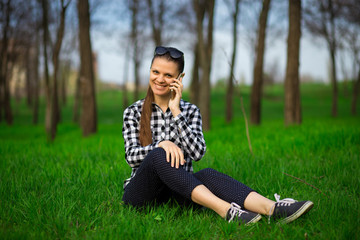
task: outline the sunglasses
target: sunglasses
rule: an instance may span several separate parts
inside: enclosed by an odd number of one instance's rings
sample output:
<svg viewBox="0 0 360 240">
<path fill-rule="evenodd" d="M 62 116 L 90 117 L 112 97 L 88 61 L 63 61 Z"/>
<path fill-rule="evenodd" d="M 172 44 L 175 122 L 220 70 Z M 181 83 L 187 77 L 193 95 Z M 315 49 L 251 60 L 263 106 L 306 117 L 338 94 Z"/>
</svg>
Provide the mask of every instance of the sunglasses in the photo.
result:
<svg viewBox="0 0 360 240">
<path fill-rule="evenodd" d="M 158 46 L 155 49 L 154 56 L 157 55 L 161 56 L 167 53 L 169 53 L 172 58 L 177 59 L 183 57 L 184 53 L 177 49 L 172 47 L 168 47 Z"/>
</svg>

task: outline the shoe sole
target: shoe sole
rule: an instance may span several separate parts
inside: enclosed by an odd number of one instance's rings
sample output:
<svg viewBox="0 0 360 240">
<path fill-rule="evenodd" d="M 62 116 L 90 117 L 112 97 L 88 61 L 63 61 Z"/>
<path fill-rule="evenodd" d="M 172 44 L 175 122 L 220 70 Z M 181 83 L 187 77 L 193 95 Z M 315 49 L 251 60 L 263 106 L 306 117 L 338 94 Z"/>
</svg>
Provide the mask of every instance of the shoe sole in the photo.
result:
<svg viewBox="0 0 360 240">
<path fill-rule="evenodd" d="M 310 201 L 307 201 L 306 203 L 293 214 L 279 221 L 277 224 L 284 224 L 289 223 L 295 220 L 306 213 L 311 210 L 314 204 Z"/>
<path fill-rule="evenodd" d="M 258 215 L 245 224 L 245 226 L 248 226 L 253 224 L 259 221 L 262 217 L 259 213 Z"/>
</svg>

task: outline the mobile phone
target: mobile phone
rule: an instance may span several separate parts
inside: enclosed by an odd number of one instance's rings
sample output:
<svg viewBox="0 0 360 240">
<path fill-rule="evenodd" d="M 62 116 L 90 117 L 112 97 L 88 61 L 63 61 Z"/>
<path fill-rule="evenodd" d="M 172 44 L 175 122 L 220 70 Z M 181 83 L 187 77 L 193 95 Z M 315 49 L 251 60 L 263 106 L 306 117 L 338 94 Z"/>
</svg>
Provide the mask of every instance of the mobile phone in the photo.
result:
<svg viewBox="0 0 360 240">
<path fill-rule="evenodd" d="M 176 92 L 172 90 L 171 91 L 171 95 L 172 93 L 171 98 L 172 99 L 174 99 L 176 94 Z M 177 76 L 177 80 L 178 80 L 184 76 L 186 74 L 184 73 L 180 73 L 178 77 Z"/>
</svg>

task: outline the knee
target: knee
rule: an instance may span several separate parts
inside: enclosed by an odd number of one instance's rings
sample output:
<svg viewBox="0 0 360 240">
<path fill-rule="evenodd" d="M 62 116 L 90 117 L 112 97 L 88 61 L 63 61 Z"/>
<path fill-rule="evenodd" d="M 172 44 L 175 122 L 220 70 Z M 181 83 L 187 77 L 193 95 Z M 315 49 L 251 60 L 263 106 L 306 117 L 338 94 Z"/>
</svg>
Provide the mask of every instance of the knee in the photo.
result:
<svg viewBox="0 0 360 240">
<path fill-rule="evenodd" d="M 159 147 L 160 148 L 156 148 L 149 152 L 145 159 L 147 160 L 145 161 L 150 161 L 152 164 L 153 165 L 159 162 L 163 162 L 166 161 L 166 153 L 164 149 Z"/>
</svg>

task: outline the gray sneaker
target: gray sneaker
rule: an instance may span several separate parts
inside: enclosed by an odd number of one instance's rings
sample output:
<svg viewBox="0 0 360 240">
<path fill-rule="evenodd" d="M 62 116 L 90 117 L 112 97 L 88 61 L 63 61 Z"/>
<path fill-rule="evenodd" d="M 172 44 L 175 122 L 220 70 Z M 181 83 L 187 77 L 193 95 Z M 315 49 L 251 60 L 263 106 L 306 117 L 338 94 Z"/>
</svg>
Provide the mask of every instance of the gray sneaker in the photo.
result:
<svg viewBox="0 0 360 240">
<path fill-rule="evenodd" d="M 257 222 L 261 219 L 261 215 L 253 212 L 249 211 L 242 210 L 240 206 L 237 204 L 233 202 L 231 205 L 230 209 L 229 209 L 225 218 L 228 222 L 236 221 L 240 223 L 238 224 L 245 224 L 246 226 Z"/>
<path fill-rule="evenodd" d="M 291 222 L 295 220 L 301 216 L 309 211 L 310 211 L 314 204 L 310 201 L 303 201 L 299 202 L 293 199 L 289 198 L 287 198 L 280 200 L 280 195 L 276 194 L 275 194 L 276 203 L 274 204 L 273 209 L 274 209 L 273 213 L 269 218 L 269 224 L 271 218 L 276 221 L 277 221 L 278 224 L 283 224 Z"/>
</svg>

